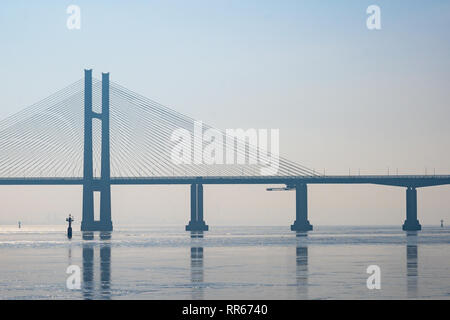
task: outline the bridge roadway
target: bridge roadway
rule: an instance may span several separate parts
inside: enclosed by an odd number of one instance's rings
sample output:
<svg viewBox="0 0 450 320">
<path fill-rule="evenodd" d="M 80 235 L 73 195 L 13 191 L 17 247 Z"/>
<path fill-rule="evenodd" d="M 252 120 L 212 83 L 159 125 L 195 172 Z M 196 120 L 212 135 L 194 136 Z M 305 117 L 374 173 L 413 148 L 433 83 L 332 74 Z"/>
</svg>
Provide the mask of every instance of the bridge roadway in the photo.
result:
<svg viewBox="0 0 450 320">
<path fill-rule="evenodd" d="M 303 184 L 371 184 L 382 185 L 417 188 L 450 184 L 450 175 L 352 175 L 332 176 L 219 176 L 187 177 L 181 176 L 175 177 L 171 176 L 161 177 L 110 177 L 110 185 L 169 185 L 212 184 L 284 184 L 288 185 Z M 12 178 L 0 178 L 0 185 L 83 185 L 83 178 L 46 177 L 32 178 L 23 178 L 16 177 Z M 94 178 L 93 183 L 100 183 L 103 181 L 99 178 Z"/>
<path fill-rule="evenodd" d="M 407 231 L 417 231 L 422 229 L 417 216 L 417 188 L 450 184 L 450 175 L 378 175 L 348 176 L 231 176 L 175 177 L 171 176 L 161 177 L 112 177 L 108 179 L 95 178 L 91 179 L 54 177 L 40 178 L 0 178 L 0 185 L 83 185 L 83 203 L 86 197 L 84 190 L 88 188 L 94 190 L 110 189 L 110 185 L 190 185 L 191 201 L 191 219 L 186 227 L 186 231 L 208 231 L 203 215 L 203 184 L 283 184 L 295 190 L 296 204 L 296 219 L 291 227 L 292 231 L 300 232 L 309 231 L 314 228 L 308 221 L 307 184 L 370 184 L 406 187 L 406 219 L 401 229 Z M 112 231 L 112 224 L 110 206 L 104 213 L 100 212 L 101 221 L 94 221 L 92 212 L 90 220 L 83 216 L 81 231 L 88 231 L 82 234 L 84 239 L 92 239 L 91 231 Z"/>
</svg>

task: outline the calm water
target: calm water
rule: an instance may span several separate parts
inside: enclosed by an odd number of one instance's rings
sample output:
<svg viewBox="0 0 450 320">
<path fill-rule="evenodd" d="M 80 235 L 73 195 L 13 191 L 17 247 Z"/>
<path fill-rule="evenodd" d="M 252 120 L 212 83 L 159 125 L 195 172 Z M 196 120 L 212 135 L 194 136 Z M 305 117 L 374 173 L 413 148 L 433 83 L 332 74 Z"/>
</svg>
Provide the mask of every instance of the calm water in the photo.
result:
<svg viewBox="0 0 450 320">
<path fill-rule="evenodd" d="M 72 241 L 66 239 L 64 226 L 25 226 L 19 230 L 16 226 L 0 227 L 0 298 L 5 299 L 254 299 L 397 299 L 419 298 L 450 299 L 450 228 L 426 227 L 420 233 L 407 235 L 396 227 L 318 227 L 306 236 L 297 236 L 286 227 L 214 227 L 201 238 L 193 238 L 180 227 L 118 227 L 110 240 L 99 240 L 97 233 L 94 240 L 82 241 L 80 232 L 75 231 Z M 69 291 L 66 286 L 66 270 L 69 265 L 79 265 L 81 272 L 82 289 Z M 381 268 L 381 290 L 368 290 L 366 286 L 367 276 L 366 267 L 376 264 Z"/>
</svg>

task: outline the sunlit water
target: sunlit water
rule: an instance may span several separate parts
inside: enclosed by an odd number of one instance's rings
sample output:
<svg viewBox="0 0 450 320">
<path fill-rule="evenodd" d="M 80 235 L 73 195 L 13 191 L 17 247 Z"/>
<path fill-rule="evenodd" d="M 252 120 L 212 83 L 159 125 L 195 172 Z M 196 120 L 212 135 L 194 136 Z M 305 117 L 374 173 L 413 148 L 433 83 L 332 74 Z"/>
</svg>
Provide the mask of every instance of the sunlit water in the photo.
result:
<svg viewBox="0 0 450 320">
<path fill-rule="evenodd" d="M 180 227 L 117 227 L 110 240 L 100 240 L 96 233 L 94 240 L 82 240 L 80 231 L 74 231 L 73 240 L 66 239 L 65 226 L 24 226 L 20 229 L 16 226 L 2 226 L 0 230 L 0 298 L 5 299 L 230 299 L 399 299 L 417 298 L 450 299 L 450 228 L 428 227 L 416 234 L 406 234 L 396 227 L 317 227 L 306 236 L 297 236 L 286 227 L 213 227 L 200 238 L 193 238 Z M 81 290 L 69 290 L 66 286 L 66 270 L 69 265 L 79 265 L 81 272 Z M 365 282 L 369 276 L 366 272 L 368 265 L 378 265 L 381 269 L 381 290 L 369 290 Z"/>
</svg>

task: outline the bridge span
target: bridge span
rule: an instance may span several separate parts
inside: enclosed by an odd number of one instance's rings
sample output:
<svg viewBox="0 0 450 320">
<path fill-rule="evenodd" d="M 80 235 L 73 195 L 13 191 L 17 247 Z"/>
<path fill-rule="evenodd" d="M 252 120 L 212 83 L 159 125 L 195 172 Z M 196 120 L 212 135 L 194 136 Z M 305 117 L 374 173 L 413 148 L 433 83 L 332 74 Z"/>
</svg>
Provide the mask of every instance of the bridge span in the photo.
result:
<svg viewBox="0 0 450 320">
<path fill-rule="evenodd" d="M 199 176 L 173 177 L 169 176 L 165 177 L 111 177 L 109 180 L 111 185 L 179 185 L 202 184 L 212 184 L 216 185 L 225 184 L 283 184 L 287 187 L 299 184 L 371 184 L 404 187 L 417 188 L 435 186 L 450 184 L 450 175 L 347 175 L 333 175 L 327 176 L 322 176 L 221 176 Z M 0 178 L 0 185 L 83 185 L 85 180 L 81 177 L 76 178 L 68 177 L 46 177 L 26 178 L 15 177 L 13 178 Z M 93 182 L 101 182 L 102 178 L 92 178 Z"/>
<path fill-rule="evenodd" d="M 95 231 L 113 231 L 111 215 L 111 185 L 190 185 L 190 221 L 186 227 L 187 231 L 208 231 L 203 212 L 203 185 L 250 184 L 285 185 L 284 190 L 296 190 L 296 218 L 290 229 L 294 231 L 309 231 L 313 228 L 308 219 L 307 184 L 373 184 L 402 187 L 406 189 L 406 217 L 402 230 L 422 230 L 417 217 L 417 188 L 450 184 L 450 175 L 318 175 L 312 170 L 281 157 L 277 175 L 270 176 L 258 175 L 259 171 L 253 167 L 249 169 L 241 166 L 233 167 L 222 165 L 217 169 L 211 166 L 190 168 L 174 163 L 166 151 L 171 141 L 171 133 L 178 128 L 194 129 L 193 119 L 169 109 L 116 84 L 110 86 L 109 73 L 103 73 L 101 81 L 92 78 L 92 70 L 85 70 L 84 87 L 81 80 L 18 114 L 0 122 L 0 185 L 81 185 L 83 189 L 83 202 L 81 231 L 88 233 Z M 250 158 L 256 151 L 247 144 L 234 147 L 235 154 Z M 94 220 L 94 192 L 100 193 L 100 220 Z M 113 107 L 111 121 L 117 130 L 112 130 L 110 140 L 110 103 Z M 93 142 L 93 135 L 101 136 L 100 147 Z M 194 149 L 203 147 L 202 140 Z M 102 127 L 93 126 L 94 121 Z M 56 139 L 53 134 L 60 134 Z"/>
<path fill-rule="evenodd" d="M 292 231 L 310 231 L 313 227 L 308 221 L 307 184 L 372 184 L 402 187 L 406 187 L 406 219 L 402 228 L 406 231 L 417 231 L 422 229 L 417 217 L 417 188 L 450 184 L 450 175 L 397 175 L 393 176 L 383 175 L 336 176 L 256 176 L 252 177 L 232 176 L 223 177 L 219 176 L 187 177 L 111 177 L 108 185 L 191 185 L 191 219 L 186 227 L 187 231 L 208 231 L 208 225 L 204 222 L 203 201 L 203 185 L 259 184 L 270 185 L 284 185 L 287 190 L 291 189 L 296 191 L 296 219 L 291 227 Z M 83 178 L 39 177 L 41 178 L 0 178 L 0 185 L 85 185 L 87 181 Z M 103 182 L 101 178 L 94 178 L 89 182 L 94 186 L 100 186 Z M 102 225 L 100 220 L 94 227 L 102 231 Z"/>
</svg>

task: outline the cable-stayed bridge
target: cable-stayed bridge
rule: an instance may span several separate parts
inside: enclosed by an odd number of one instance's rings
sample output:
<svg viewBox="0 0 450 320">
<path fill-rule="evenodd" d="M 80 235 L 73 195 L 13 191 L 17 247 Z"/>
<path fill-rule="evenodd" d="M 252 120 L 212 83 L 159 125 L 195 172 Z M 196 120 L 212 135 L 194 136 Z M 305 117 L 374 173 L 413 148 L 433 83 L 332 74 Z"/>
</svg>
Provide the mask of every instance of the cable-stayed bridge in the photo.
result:
<svg viewBox="0 0 450 320">
<path fill-rule="evenodd" d="M 421 230 L 417 215 L 417 188 L 431 186 L 450 184 L 450 175 L 327 176 L 318 174 L 313 170 L 282 157 L 277 157 L 277 169 L 275 174 L 261 174 L 268 165 L 268 161 L 261 161 L 261 155 L 274 156 L 262 147 L 252 145 L 246 140 L 232 139 L 233 144 L 226 144 L 222 156 L 231 154 L 234 160 L 239 159 L 247 161 L 227 163 L 223 161 L 208 164 L 201 162 L 178 162 L 173 160 L 173 150 L 181 145 L 190 151 L 188 159 L 194 158 L 197 151 L 201 153 L 207 143 L 201 139 L 195 139 L 196 124 L 195 120 L 127 89 L 109 80 L 109 73 L 104 73 L 101 80 L 92 77 L 92 70 L 85 70 L 85 77 L 39 102 L 5 119 L 0 122 L 0 185 L 83 185 L 83 196 L 82 231 L 112 231 L 111 206 L 111 185 L 156 184 L 162 185 L 181 184 L 191 185 L 191 219 L 185 230 L 198 231 L 209 230 L 203 218 L 203 184 L 285 184 L 284 190 L 296 190 L 296 219 L 291 229 L 295 231 L 313 230 L 308 220 L 307 197 L 307 184 L 373 184 L 406 187 L 406 218 L 403 230 Z M 173 140 L 173 133 L 180 128 L 195 138 L 181 141 Z M 100 220 L 94 220 L 94 192 L 100 193 Z M 213 130 L 228 139 L 228 134 L 203 124 L 200 134 L 208 130 Z"/>
</svg>

